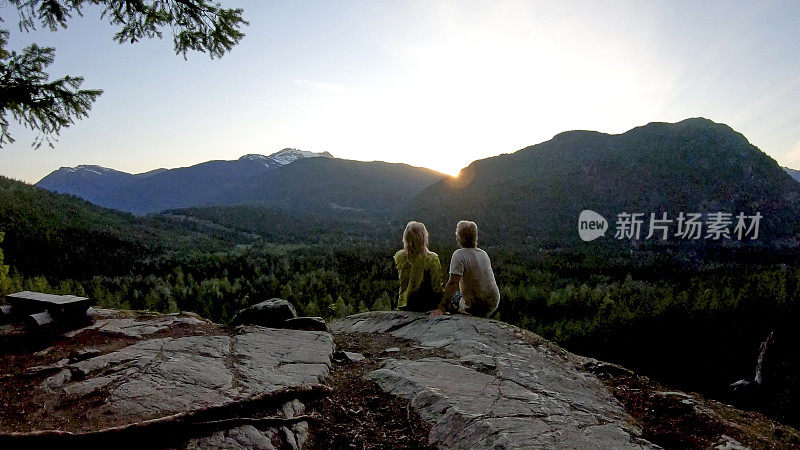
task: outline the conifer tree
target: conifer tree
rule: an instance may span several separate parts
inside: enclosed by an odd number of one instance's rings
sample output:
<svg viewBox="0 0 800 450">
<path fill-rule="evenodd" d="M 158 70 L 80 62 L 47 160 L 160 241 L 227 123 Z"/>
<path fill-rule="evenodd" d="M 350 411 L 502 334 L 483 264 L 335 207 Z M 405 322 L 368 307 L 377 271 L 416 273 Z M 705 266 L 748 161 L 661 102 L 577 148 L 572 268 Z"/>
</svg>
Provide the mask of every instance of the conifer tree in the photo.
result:
<svg viewBox="0 0 800 450">
<path fill-rule="evenodd" d="M 188 51 L 206 52 L 211 58 L 221 57 L 245 37 L 241 29 L 248 24 L 243 18 L 241 9 L 222 8 L 220 4 L 205 0 L 8 0 L 18 10 L 18 29 L 23 32 L 41 27 L 54 31 L 67 27 L 68 20 L 74 16 L 82 16 L 85 7 L 99 7 L 101 19 L 119 28 L 113 39 L 120 43 L 134 43 L 145 38 L 162 38 L 166 29 L 172 34 L 175 52 L 186 58 Z M 8 29 L 0 29 L 0 148 L 14 142 L 9 130 L 9 118 L 39 134 L 32 145 L 38 149 L 44 142 L 51 147 L 62 129 L 87 116 L 94 102 L 103 92 L 98 89 L 81 89 L 84 79 L 79 76 L 68 76 L 50 81 L 47 69 L 54 61 L 56 49 L 32 44 L 18 52 L 7 49 L 10 34 Z"/>
</svg>

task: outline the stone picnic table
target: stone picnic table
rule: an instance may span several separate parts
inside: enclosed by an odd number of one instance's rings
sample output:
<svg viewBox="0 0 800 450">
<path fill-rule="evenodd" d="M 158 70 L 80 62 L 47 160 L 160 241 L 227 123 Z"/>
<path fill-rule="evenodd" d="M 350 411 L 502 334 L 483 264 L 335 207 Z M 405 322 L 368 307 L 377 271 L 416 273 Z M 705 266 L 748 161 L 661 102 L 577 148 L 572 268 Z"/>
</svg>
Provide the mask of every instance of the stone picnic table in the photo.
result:
<svg viewBox="0 0 800 450">
<path fill-rule="evenodd" d="M 4 305 L 0 311 L 3 319 L 10 320 L 24 317 L 25 324 L 30 329 L 42 329 L 58 323 L 62 325 L 76 324 L 86 318 L 91 302 L 90 298 L 71 295 L 59 295 L 28 291 L 22 291 L 5 296 L 8 305 Z"/>
</svg>

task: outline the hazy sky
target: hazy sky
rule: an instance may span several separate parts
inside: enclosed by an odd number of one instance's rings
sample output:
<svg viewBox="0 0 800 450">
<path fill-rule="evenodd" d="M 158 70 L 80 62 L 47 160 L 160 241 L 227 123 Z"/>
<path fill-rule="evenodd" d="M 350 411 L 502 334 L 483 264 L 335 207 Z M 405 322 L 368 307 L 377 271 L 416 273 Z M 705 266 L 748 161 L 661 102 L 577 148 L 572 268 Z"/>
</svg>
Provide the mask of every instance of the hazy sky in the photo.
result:
<svg viewBox="0 0 800 450">
<path fill-rule="evenodd" d="M 9 47 L 17 50 L 32 42 L 57 47 L 52 75 L 84 75 L 84 87 L 105 89 L 88 118 L 65 130 L 55 148 L 30 149 L 33 135 L 17 126 L 12 129 L 17 142 L 0 150 L 0 174 L 31 182 L 62 166 L 97 164 L 131 172 L 190 165 L 212 159 L 234 159 L 246 153 L 268 154 L 285 147 L 329 152 L 341 158 L 403 162 L 454 174 L 475 159 L 510 152 L 549 139 L 563 130 L 585 129 L 616 133 L 653 121 L 674 121 L 700 116 L 728 124 L 782 164 L 800 168 L 800 2 L 710 1 L 685 2 L 447 1 L 252 1 L 222 2 L 244 8 L 249 25 L 243 42 L 219 61 L 195 53 L 186 61 L 173 53 L 171 37 L 122 46 L 112 41 L 113 29 L 99 22 L 97 11 L 89 9 L 60 32 L 19 33 L 16 28 L 16 11 L 8 6 L 0 7 L 5 27 L 13 29 Z"/>
</svg>

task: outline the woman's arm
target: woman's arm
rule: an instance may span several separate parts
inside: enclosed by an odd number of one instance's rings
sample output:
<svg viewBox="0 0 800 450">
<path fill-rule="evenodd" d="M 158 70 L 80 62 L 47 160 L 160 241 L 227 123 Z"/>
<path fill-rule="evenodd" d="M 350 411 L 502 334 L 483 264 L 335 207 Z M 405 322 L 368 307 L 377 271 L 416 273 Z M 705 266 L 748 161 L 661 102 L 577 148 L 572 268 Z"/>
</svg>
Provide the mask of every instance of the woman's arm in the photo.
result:
<svg viewBox="0 0 800 450">
<path fill-rule="evenodd" d="M 431 286 L 434 293 L 438 294 L 442 293 L 443 287 L 443 281 L 441 265 L 437 255 L 433 260 L 429 268 L 430 272 Z"/>
<path fill-rule="evenodd" d="M 393 309 L 396 309 L 399 305 L 400 300 L 407 289 L 410 281 L 410 266 L 402 261 L 397 257 L 395 257 L 396 267 L 398 271 L 399 285 L 397 298 L 393 303 Z"/>
<path fill-rule="evenodd" d="M 400 290 L 403 291 L 407 288 L 410 278 L 410 266 L 399 266 L 398 269 L 399 280 L 400 286 Z"/>
</svg>

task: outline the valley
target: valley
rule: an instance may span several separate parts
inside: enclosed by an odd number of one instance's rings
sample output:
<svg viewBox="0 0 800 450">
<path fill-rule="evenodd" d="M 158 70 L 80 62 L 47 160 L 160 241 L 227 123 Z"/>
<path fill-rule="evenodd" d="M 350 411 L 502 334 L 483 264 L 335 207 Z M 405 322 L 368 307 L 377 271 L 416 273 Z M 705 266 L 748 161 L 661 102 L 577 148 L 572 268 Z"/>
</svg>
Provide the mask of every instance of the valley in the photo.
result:
<svg viewBox="0 0 800 450">
<path fill-rule="evenodd" d="M 0 271 L 0 293 L 28 290 L 89 296 L 101 307 L 169 312 L 192 311 L 216 322 L 227 323 L 237 310 L 270 297 L 288 299 L 303 315 L 342 318 L 358 312 L 390 309 L 398 285 L 391 257 L 401 246 L 401 231 L 409 219 L 424 221 L 431 233 L 431 249 L 439 254 L 444 269 L 456 245 L 451 232 L 457 220 L 467 218 L 480 224 L 479 246 L 490 254 L 502 296 L 498 318 L 536 333 L 574 352 L 621 364 L 662 383 L 759 411 L 786 424 L 799 425 L 800 362 L 791 350 L 800 339 L 794 325 L 800 318 L 800 262 L 797 255 L 800 184 L 773 160 L 729 127 L 701 118 L 671 124 L 649 124 L 618 135 L 578 131 L 559 134 L 551 140 L 513 153 L 473 162 L 456 178 L 405 165 L 341 160 L 331 156 L 300 158 L 281 166 L 250 156 L 237 160 L 129 176 L 94 168 L 59 172 L 59 194 L 8 179 L 0 179 L 0 228 L 4 233 L 5 272 Z M 613 221 L 617 212 L 758 212 L 765 217 L 757 240 L 617 240 L 610 231 L 591 243 L 578 240 L 577 217 L 582 209 L 594 209 Z M 756 393 L 733 393 L 728 384 L 753 375 L 760 344 L 772 331 L 776 337 L 765 386 Z M 84 201 L 91 195 L 79 189 L 100 193 L 107 199 L 124 191 L 130 200 L 117 211 Z M 144 193 L 155 190 L 164 179 L 160 197 Z M 54 183 L 54 173 L 38 184 Z"/>
</svg>

